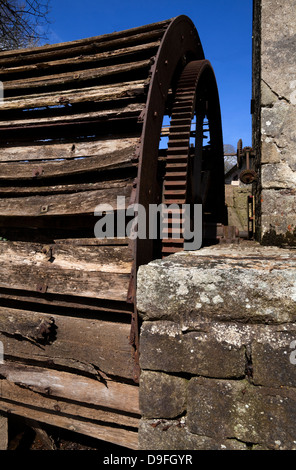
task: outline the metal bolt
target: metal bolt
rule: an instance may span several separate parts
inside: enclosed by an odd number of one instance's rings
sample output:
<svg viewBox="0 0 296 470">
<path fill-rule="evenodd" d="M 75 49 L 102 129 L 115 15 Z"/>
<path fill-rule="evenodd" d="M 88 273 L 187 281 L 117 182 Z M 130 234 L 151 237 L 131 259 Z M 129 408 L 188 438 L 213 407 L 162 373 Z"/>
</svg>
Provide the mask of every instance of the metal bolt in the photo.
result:
<svg viewBox="0 0 296 470">
<path fill-rule="evenodd" d="M 43 168 L 41 166 L 37 168 L 35 168 L 32 172 L 32 177 L 36 177 L 41 176 L 44 172 Z"/>
<path fill-rule="evenodd" d="M 36 286 L 36 290 L 41 293 L 45 293 L 47 291 L 48 287 L 46 284 L 39 284 Z"/>
<path fill-rule="evenodd" d="M 44 213 L 48 212 L 49 208 L 49 206 L 47 205 L 43 205 L 45 206 L 41 206 L 40 212 L 43 213 Z"/>
</svg>

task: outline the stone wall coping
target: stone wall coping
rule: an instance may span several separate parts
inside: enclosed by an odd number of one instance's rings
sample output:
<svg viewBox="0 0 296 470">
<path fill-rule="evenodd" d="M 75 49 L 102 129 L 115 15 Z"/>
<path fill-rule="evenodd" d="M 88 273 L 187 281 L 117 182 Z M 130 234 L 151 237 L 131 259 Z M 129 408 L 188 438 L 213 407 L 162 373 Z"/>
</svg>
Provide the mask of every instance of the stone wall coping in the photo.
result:
<svg viewBox="0 0 296 470">
<path fill-rule="evenodd" d="M 137 279 L 137 306 L 139 313 L 143 320 L 167 320 L 181 323 L 188 322 L 205 317 L 218 320 L 230 320 L 247 322 L 280 323 L 296 321 L 296 250 L 292 248 L 282 248 L 271 246 L 263 246 L 256 242 L 250 241 L 245 241 L 239 244 L 220 244 L 208 247 L 192 252 L 186 251 L 175 254 L 161 260 L 155 260 L 146 265 L 139 268 Z"/>
</svg>

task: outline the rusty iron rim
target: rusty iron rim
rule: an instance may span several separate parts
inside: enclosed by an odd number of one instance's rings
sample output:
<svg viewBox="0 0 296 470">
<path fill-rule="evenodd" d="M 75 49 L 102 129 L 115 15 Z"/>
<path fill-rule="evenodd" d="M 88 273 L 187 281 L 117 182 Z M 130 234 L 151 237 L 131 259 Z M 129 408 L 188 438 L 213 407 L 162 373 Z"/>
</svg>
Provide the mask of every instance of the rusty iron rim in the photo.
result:
<svg viewBox="0 0 296 470">
<path fill-rule="evenodd" d="M 204 208 L 205 222 L 219 223 L 218 214 L 215 206 L 223 207 L 218 202 L 224 199 L 224 188 L 217 186 L 219 180 L 223 181 L 224 173 L 222 165 L 223 159 L 222 131 L 219 104 L 216 83 L 213 70 L 209 61 L 205 60 L 189 62 L 185 67 L 179 79 L 172 110 L 163 189 L 163 203 L 167 205 L 175 204 L 180 207 L 175 216 L 168 212 L 166 221 L 168 225 L 168 237 L 162 239 L 162 257 L 181 251 L 184 247 L 184 237 L 175 238 L 174 230 L 179 230 L 179 224 L 174 225 L 185 216 L 182 212 L 182 204 L 188 204 L 201 203 Z M 204 118 L 208 119 L 207 125 L 210 136 L 209 146 L 203 149 Z M 194 118 L 196 129 L 194 133 L 195 143 L 191 149 L 190 140 L 192 133 L 191 126 Z M 214 190 L 217 196 L 208 205 L 208 195 L 212 196 Z"/>
<path fill-rule="evenodd" d="M 147 215 L 149 204 L 161 203 L 162 191 L 157 179 L 159 146 L 162 124 L 169 90 L 178 79 L 185 65 L 190 61 L 204 59 L 204 54 L 197 30 L 189 17 L 182 15 L 172 19 L 163 37 L 153 64 L 151 68 L 151 75 L 147 98 L 146 107 L 141 117 L 142 123 L 142 132 L 138 149 L 135 156 L 135 160 L 138 164 L 138 173 L 131 198 L 131 203 L 137 203 L 145 207 Z M 131 242 L 131 247 L 134 259 L 129 292 L 127 301 L 134 305 L 134 310 L 132 316 L 130 342 L 134 348 L 135 369 L 134 380 L 138 382 L 140 373 L 139 360 L 139 320 L 136 302 L 136 295 L 137 273 L 139 266 L 152 261 L 155 245 L 154 240 L 144 239 L 146 240 L 137 239 Z"/>
</svg>

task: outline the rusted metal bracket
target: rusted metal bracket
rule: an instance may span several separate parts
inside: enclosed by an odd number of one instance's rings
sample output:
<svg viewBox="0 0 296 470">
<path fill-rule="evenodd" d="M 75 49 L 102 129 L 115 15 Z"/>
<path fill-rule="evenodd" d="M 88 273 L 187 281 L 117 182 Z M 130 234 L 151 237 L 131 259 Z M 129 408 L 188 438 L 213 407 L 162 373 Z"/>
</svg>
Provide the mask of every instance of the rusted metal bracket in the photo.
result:
<svg viewBox="0 0 296 470">
<path fill-rule="evenodd" d="M 48 288 L 48 285 L 44 283 L 41 284 L 41 283 L 36 286 L 36 291 L 40 293 L 46 293 Z"/>
<path fill-rule="evenodd" d="M 40 176 L 44 173 L 44 169 L 40 166 L 39 167 L 34 169 L 32 172 L 32 177 L 35 178 Z"/>
<path fill-rule="evenodd" d="M 240 169 L 244 158 L 246 161 L 246 169 L 241 171 L 240 175 L 239 176 L 240 180 L 245 184 L 252 184 L 257 178 L 257 174 L 251 167 L 251 163 L 250 159 L 255 157 L 255 153 L 252 147 L 246 147 L 242 148 L 242 142 L 241 138 L 238 142 L 237 149 L 237 164 Z"/>
<path fill-rule="evenodd" d="M 255 219 L 254 200 L 254 196 L 250 195 L 249 194 L 247 203 L 248 207 L 247 209 L 248 211 L 248 237 L 249 239 L 253 239 L 255 231 Z"/>
<path fill-rule="evenodd" d="M 240 233 L 238 229 L 234 226 L 227 226 L 220 223 L 208 223 L 203 225 L 203 239 L 206 241 L 215 240 L 221 243 L 239 243 L 240 239 Z"/>
<path fill-rule="evenodd" d="M 241 240 L 245 239 L 249 239 L 251 232 L 247 231 L 241 231 L 235 226 L 224 225 L 220 223 L 206 223 L 203 227 L 203 237 L 204 241 L 210 241 L 215 240 L 221 243 L 240 243 Z"/>
<path fill-rule="evenodd" d="M 144 122 L 146 113 L 146 106 L 141 112 L 138 118 L 137 122 L 141 124 Z"/>
<path fill-rule="evenodd" d="M 238 229 L 234 226 L 228 226 L 222 225 L 222 233 L 216 237 L 218 238 L 220 244 L 225 243 L 223 244 L 232 243 L 238 243 L 240 242 L 240 238 Z"/>
<path fill-rule="evenodd" d="M 46 256 L 49 261 L 52 261 L 54 258 L 54 254 L 55 246 L 53 245 L 47 245 L 42 248 L 42 253 Z"/>
</svg>

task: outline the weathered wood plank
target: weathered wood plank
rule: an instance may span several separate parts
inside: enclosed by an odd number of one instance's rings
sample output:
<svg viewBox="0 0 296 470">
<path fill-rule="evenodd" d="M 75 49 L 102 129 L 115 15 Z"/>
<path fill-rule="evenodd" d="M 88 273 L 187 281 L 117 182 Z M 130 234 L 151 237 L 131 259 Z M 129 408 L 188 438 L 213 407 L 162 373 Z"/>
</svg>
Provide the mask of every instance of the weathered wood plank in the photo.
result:
<svg viewBox="0 0 296 470">
<path fill-rule="evenodd" d="M 111 77 L 114 75 L 123 74 L 131 71 L 136 76 L 138 70 L 147 69 L 151 66 L 150 60 L 144 60 L 131 63 L 108 66 L 76 71 L 66 72 L 53 75 L 45 75 L 41 77 L 37 77 L 24 79 L 18 79 L 11 81 L 4 81 L 3 84 L 7 96 L 11 90 L 18 90 L 24 93 L 25 89 L 30 95 L 34 89 L 41 88 L 45 88 L 47 89 L 53 86 L 62 85 L 66 87 L 67 85 L 76 86 L 72 84 L 79 83 L 81 86 L 81 82 L 104 78 Z M 33 93 L 37 93 L 34 90 Z"/>
<path fill-rule="evenodd" d="M 0 53 L 0 66 L 12 66 L 18 64 L 31 63 L 57 59 L 63 57 L 74 57 L 84 54 L 95 53 L 101 51 L 108 51 L 126 47 L 132 44 L 136 45 L 154 41 L 160 39 L 166 27 L 169 23 L 167 20 L 162 23 L 148 25 L 145 27 L 131 29 L 120 32 L 74 41 L 39 47 L 25 49 L 14 51 L 5 51 Z"/>
<path fill-rule="evenodd" d="M 81 420 L 66 416 L 60 416 L 58 412 L 51 411 L 47 412 L 42 409 L 29 408 L 25 406 L 16 403 L 3 401 L 0 400 L 0 409 L 5 412 L 31 419 L 35 419 L 36 421 L 46 423 L 53 426 L 59 427 L 105 441 L 121 446 L 135 450 L 138 450 L 138 436 L 137 432 L 130 431 L 123 428 L 107 426 L 95 424 L 89 421 Z"/>
<path fill-rule="evenodd" d="M 63 90 L 33 95 L 27 96 L 26 95 L 6 98 L 0 103 L 0 111 L 22 109 L 27 109 L 40 108 L 48 106 L 59 106 L 87 102 L 97 102 L 119 100 L 119 99 L 135 97 L 141 94 L 145 94 L 146 89 L 144 80 L 139 80 L 132 82 L 126 82 L 94 87 L 85 87 L 82 89 Z"/>
<path fill-rule="evenodd" d="M 42 365 L 49 361 L 52 365 L 85 372 L 100 380 L 102 376 L 107 380 L 112 376 L 121 377 L 125 379 L 132 379 L 134 363 L 132 356 L 132 348 L 129 342 L 130 328 L 130 323 L 123 323 L 53 314 L 48 314 L 26 310 L 22 310 L 0 306 L 0 337 L 4 346 L 5 356 L 28 361 L 33 361 Z"/>
<path fill-rule="evenodd" d="M 125 246 L 120 247 L 112 246 L 80 247 L 68 248 L 56 246 L 54 252 L 42 253 L 42 245 L 18 242 L 0 242 L 0 262 L 2 267 L 0 275 L 0 287 L 14 289 L 19 289 L 31 291 L 38 290 L 38 286 L 47 286 L 45 291 L 49 293 L 126 301 L 132 262 L 129 248 Z"/>
<path fill-rule="evenodd" d="M 49 127 L 74 123 L 96 122 L 108 119 L 113 120 L 126 118 L 130 118 L 134 116 L 139 116 L 145 107 L 145 103 L 131 103 L 126 106 L 120 107 L 115 107 L 111 109 L 106 109 L 88 112 L 83 112 L 75 114 L 62 114 L 53 115 L 53 107 L 42 112 L 43 116 L 36 117 L 36 110 L 31 114 L 26 112 L 26 119 L 16 119 L 2 120 L 0 113 L 0 130 L 11 129 L 36 127 L 45 126 Z"/>
<path fill-rule="evenodd" d="M 51 162 L 39 160 L 26 161 L 22 163 L 7 163 L 9 162 L 0 163 L 0 181 L 32 180 L 39 171 L 40 165 L 42 168 L 41 175 L 42 179 L 55 177 L 74 176 L 81 175 L 85 173 L 107 171 L 133 167 L 132 158 L 134 157 L 135 147 L 133 146 L 121 151 L 116 151 L 111 154 L 106 153 L 103 155 L 84 158 L 80 158 L 76 160 L 53 161 Z M 18 158 L 23 158 L 20 154 Z M 1 157 L 1 150 L 0 152 L 0 159 Z"/>
<path fill-rule="evenodd" d="M 79 297 L 72 297 L 50 294 L 46 296 L 37 293 L 17 290 L 16 291 L 4 289 L 0 289 L 0 299 L 4 301 L 4 305 L 8 303 L 19 306 L 25 309 L 32 309 L 32 305 L 41 310 L 51 310 L 56 309 L 56 311 L 69 313 L 69 310 L 72 315 L 84 315 L 100 317 L 103 316 L 109 318 L 111 322 L 114 317 L 118 319 L 118 315 L 122 316 L 123 318 L 131 315 L 133 310 L 133 305 L 126 303 L 126 301 L 119 302 L 108 299 L 89 298 Z M 82 310 L 84 314 L 80 314 Z"/>
<path fill-rule="evenodd" d="M 99 66 L 101 62 L 123 60 L 121 61 L 127 60 L 137 54 L 142 53 L 152 52 L 160 45 L 160 41 L 155 41 L 130 47 L 117 49 L 105 52 L 94 54 L 79 55 L 79 56 L 50 61 L 12 67 L 5 67 L 0 68 L 0 76 L 14 75 L 17 76 L 23 74 L 30 74 L 34 75 L 36 71 L 40 76 L 40 72 L 49 70 L 51 71 L 60 70 L 70 66 L 78 70 L 94 63 Z"/>
<path fill-rule="evenodd" d="M 94 215 L 95 208 L 101 204 L 107 204 L 111 206 L 116 210 L 117 204 L 117 196 L 124 196 L 126 199 L 126 208 L 128 205 L 132 187 L 131 183 L 127 183 L 119 188 L 113 188 L 89 191 L 84 191 L 76 193 L 67 194 L 43 195 L 36 195 L 21 197 L 14 197 L 0 198 L 0 216 L 5 216 L 10 218 L 15 217 L 47 217 L 73 215 Z"/>
<path fill-rule="evenodd" d="M 46 398 L 38 393 L 17 385 L 7 380 L 0 380 L 1 387 L 0 408 L 1 410 L 1 400 L 5 400 L 7 404 L 10 402 L 22 405 L 27 405 L 36 409 L 38 408 L 48 412 L 56 412 L 60 416 L 67 415 L 72 417 L 72 419 L 79 418 L 89 419 L 90 423 L 95 424 L 96 421 L 113 424 L 137 429 L 139 425 L 139 417 L 135 414 L 116 413 L 116 410 L 113 411 L 100 409 L 96 406 L 83 406 L 83 404 L 73 403 L 56 398 L 52 398 L 48 396 Z M 80 379 L 78 375 L 76 379 Z"/>
<path fill-rule="evenodd" d="M 52 397 L 62 398 L 84 404 L 94 405 L 120 411 L 131 413 L 140 414 L 138 395 L 138 387 L 117 382 L 110 380 L 106 383 L 86 377 L 59 371 L 14 363 L 5 360 L 4 364 L 0 364 L 0 374 L 10 382 L 21 385 L 33 391 Z"/>
<path fill-rule="evenodd" d="M 74 159 L 91 156 L 102 157 L 107 156 L 109 160 L 112 160 L 112 156 L 118 156 L 118 154 L 130 155 L 131 157 L 134 154 L 136 147 L 139 142 L 139 138 L 135 137 L 121 138 L 115 138 L 109 139 L 103 138 L 99 140 L 95 140 L 73 141 L 64 143 L 48 142 L 41 142 L 29 145 L 14 145 L 0 148 L 0 161 L 5 162 L 16 161 L 49 160 Z"/>
<path fill-rule="evenodd" d="M 40 195 L 44 194 L 48 195 L 55 194 L 66 194 L 79 192 L 100 190 L 116 188 L 119 195 L 122 188 L 124 188 L 128 185 L 132 186 L 134 177 L 117 180 L 103 181 L 91 183 L 59 184 L 47 186 L 44 185 L 40 186 L 27 186 L 29 187 L 21 186 L 6 186 L 0 187 L 0 196 L 4 197 L 8 195 L 13 195 L 18 197 L 23 196 L 39 194 Z M 0 169 L 1 171 L 1 164 Z"/>
<path fill-rule="evenodd" d="M 20 310 L 8 308 L 0 306 L 0 332 L 18 337 L 21 337 L 30 341 L 42 342 L 46 341 L 51 331 L 54 327 L 54 318 L 47 315 Z"/>
</svg>

